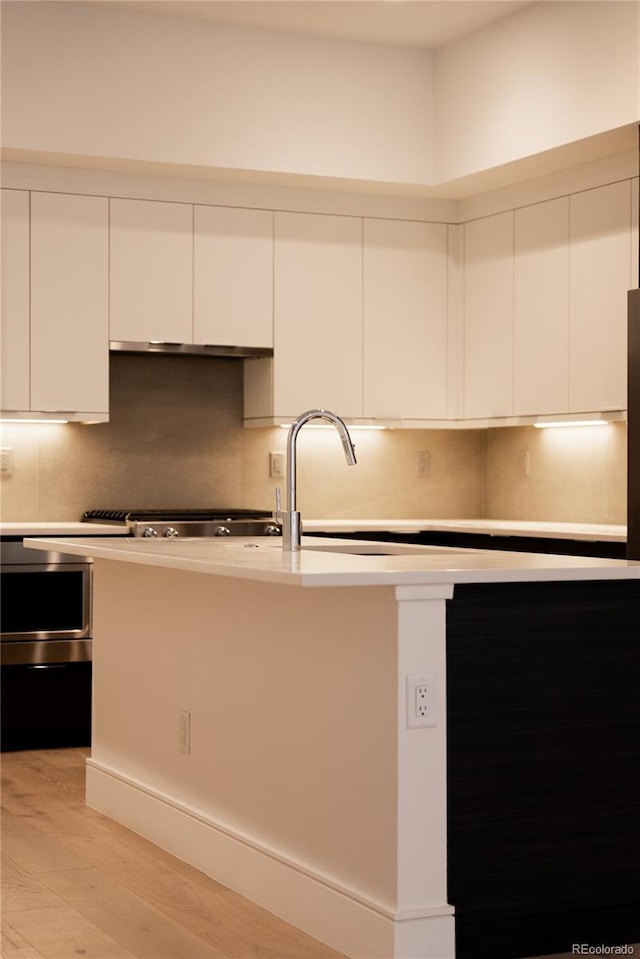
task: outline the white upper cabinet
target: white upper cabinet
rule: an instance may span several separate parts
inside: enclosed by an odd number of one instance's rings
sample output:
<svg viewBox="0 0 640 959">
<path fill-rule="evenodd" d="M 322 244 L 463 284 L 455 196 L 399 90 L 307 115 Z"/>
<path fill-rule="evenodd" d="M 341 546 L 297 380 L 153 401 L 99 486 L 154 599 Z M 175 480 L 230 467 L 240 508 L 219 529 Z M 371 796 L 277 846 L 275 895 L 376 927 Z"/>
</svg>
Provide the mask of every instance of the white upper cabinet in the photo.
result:
<svg viewBox="0 0 640 959">
<path fill-rule="evenodd" d="M 273 211 L 207 206 L 196 206 L 194 212 L 194 340 L 195 344 L 271 348 L 273 344 Z"/>
<path fill-rule="evenodd" d="M 189 204 L 140 200 L 110 199 L 110 339 L 115 341 L 193 343 L 193 207 Z"/>
<path fill-rule="evenodd" d="M 310 407 L 327 407 L 340 415 L 355 417 L 362 415 L 362 224 L 360 219 L 340 216 L 290 213 L 275 213 L 275 320 L 274 345 L 276 369 L 280 368 L 285 374 L 276 378 L 274 391 L 276 412 L 299 413 Z"/>
<path fill-rule="evenodd" d="M 0 196 L 2 229 L 1 262 L 1 361 L 1 407 L 3 411 L 30 410 L 30 324 L 29 257 L 30 235 L 29 226 L 30 196 L 28 191 L 3 189 Z"/>
<path fill-rule="evenodd" d="M 562 413 L 568 410 L 569 384 L 569 333 L 568 316 L 569 294 L 569 197 L 564 197 L 520 209 L 515 212 L 514 309 L 514 411 L 516 415 Z"/>
<path fill-rule="evenodd" d="M 73 419 L 92 418 L 103 420 L 108 417 L 108 202 L 105 198 L 48 193 L 2 190 L 2 411 L 11 414 L 63 414 Z"/>
<path fill-rule="evenodd" d="M 31 196 L 31 409 L 40 412 L 101 413 L 108 412 L 108 200 L 102 197 L 84 196 L 34 192 Z"/>
<path fill-rule="evenodd" d="M 633 192 L 636 182 L 628 179 L 516 210 L 514 225 L 513 338 L 514 415 L 594 413 L 626 409 L 627 292 L 634 284 L 636 275 L 637 227 L 634 222 Z M 489 402 L 482 394 L 485 388 L 494 400 L 501 389 L 506 399 L 508 385 L 501 373 L 509 367 L 508 301 L 511 289 L 506 256 L 509 244 L 508 213 L 466 225 L 465 334 L 466 417 L 508 415 L 506 403 Z M 488 343 L 493 356 L 484 358 L 481 331 L 489 331 Z"/>
<path fill-rule="evenodd" d="M 275 218 L 274 359 L 248 361 L 245 367 L 245 417 L 249 420 L 266 418 L 292 418 L 309 408 L 326 407 L 341 416 L 349 418 L 362 416 L 362 221 L 355 217 L 277 212 Z"/>
<path fill-rule="evenodd" d="M 464 417 L 473 419 L 510 416 L 513 412 L 513 289 L 514 213 L 509 211 L 466 223 L 464 234 Z"/>
<path fill-rule="evenodd" d="M 535 203 L 529 190 L 520 194 L 526 205 L 452 225 L 377 217 L 268 210 L 10 189 L 2 190 L 2 409 L 10 414 L 66 412 L 75 419 L 108 418 L 108 340 L 273 350 L 273 357 L 245 361 L 245 422 L 264 425 L 290 420 L 308 408 L 325 406 L 350 420 L 390 420 L 406 426 L 468 419 L 475 426 L 516 417 L 622 410 L 626 407 L 626 291 L 638 285 L 638 178 L 628 178 Z"/>
<path fill-rule="evenodd" d="M 627 408 L 626 372 L 627 336 L 627 291 L 632 287 L 631 198 L 632 181 L 627 180 L 573 195 L 571 199 L 570 264 L 570 408 L 571 412 L 617 410 Z"/>
<path fill-rule="evenodd" d="M 364 219 L 363 277 L 364 313 L 364 417 L 407 419 L 446 418 L 447 412 L 447 226 L 442 224 L 374 219 Z"/>
</svg>

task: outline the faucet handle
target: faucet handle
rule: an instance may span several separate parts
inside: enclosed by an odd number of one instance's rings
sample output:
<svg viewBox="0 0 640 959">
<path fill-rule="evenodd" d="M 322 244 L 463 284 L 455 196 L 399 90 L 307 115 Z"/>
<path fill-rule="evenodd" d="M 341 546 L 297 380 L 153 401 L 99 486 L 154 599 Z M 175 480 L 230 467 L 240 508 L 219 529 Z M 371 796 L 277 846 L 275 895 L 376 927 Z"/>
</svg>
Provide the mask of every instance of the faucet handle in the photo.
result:
<svg viewBox="0 0 640 959">
<path fill-rule="evenodd" d="M 275 493 L 275 508 L 274 519 L 277 518 L 277 514 L 281 513 L 282 509 L 281 500 L 281 488 L 276 486 Z"/>
</svg>

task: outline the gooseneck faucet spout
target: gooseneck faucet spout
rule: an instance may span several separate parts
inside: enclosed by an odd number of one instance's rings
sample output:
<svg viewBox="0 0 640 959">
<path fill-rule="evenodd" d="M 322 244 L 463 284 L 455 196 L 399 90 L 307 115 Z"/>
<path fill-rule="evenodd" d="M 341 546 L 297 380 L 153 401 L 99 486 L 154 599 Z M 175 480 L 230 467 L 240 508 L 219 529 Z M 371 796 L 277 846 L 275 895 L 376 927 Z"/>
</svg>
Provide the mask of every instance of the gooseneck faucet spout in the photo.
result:
<svg viewBox="0 0 640 959">
<path fill-rule="evenodd" d="M 323 419 L 333 424 L 339 432 L 348 465 L 356 465 L 355 448 L 346 426 L 340 417 L 330 411 L 321 409 L 312 409 L 301 414 L 294 422 L 289 431 L 287 445 L 286 478 L 287 482 L 287 509 L 282 511 L 280 501 L 280 491 L 276 489 L 276 519 L 282 524 L 283 551 L 296 551 L 301 549 L 301 514 L 297 511 L 296 492 L 297 453 L 296 448 L 297 437 L 302 427 L 312 419 Z"/>
</svg>

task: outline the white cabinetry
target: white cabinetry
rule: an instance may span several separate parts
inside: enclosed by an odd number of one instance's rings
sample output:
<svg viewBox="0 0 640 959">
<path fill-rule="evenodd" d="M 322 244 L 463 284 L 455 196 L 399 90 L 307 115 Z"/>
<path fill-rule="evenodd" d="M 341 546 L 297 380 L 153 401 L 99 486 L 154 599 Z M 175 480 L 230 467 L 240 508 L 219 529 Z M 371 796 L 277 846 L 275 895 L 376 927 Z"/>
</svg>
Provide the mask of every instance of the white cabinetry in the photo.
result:
<svg viewBox="0 0 640 959">
<path fill-rule="evenodd" d="M 30 335 L 29 302 L 29 222 L 30 196 L 28 191 L 2 189 L 0 198 L 2 227 L 1 300 L 2 309 L 1 338 L 1 407 L 3 411 L 30 410 Z"/>
<path fill-rule="evenodd" d="M 617 410 L 626 409 L 627 291 L 632 287 L 631 222 L 631 181 L 627 180 L 573 195 L 571 199 L 570 252 L 570 340 L 569 403 L 571 412 Z"/>
<path fill-rule="evenodd" d="M 308 408 L 325 407 L 347 418 L 362 417 L 362 221 L 355 217 L 277 212 L 275 216 L 274 359 L 248 361 L 245 366 L 245 420 L 266 422 L 294 417 Z"/>
<path fill-rule="evenodd" d="M 140 200 L 110 199 L 110 339 L 115 341 L 193 343 L 193 208 L 190 204 Z"/>
<path fill-rule="evenodd" d="M 194 212 L 194 338 L 195 344 L 271 348 L 273 344 L 273 226 L 274 214 L 270 211 L 210 206 L 196 206 Z"/>
<path fill-rule="evenodd" d="M 569 336 L 568 316 L 569 300 L 569 197 L 564 197 L 520 209 L 515 212 L 514 309 L 514 411 L 516 415 L 561 413 L 568 410 Z"/>
<path fill-rule="evenodd" d="M 265 424 L 289 420 L 307 408 L 326 405 L 350 420 L 388 420 L 403 425 L 470 421 L 474 426 L 521 417 L 620 410 L 626 407 L 626 292 L 637 284 L 638 230 L 638 180 L 627 178 L 553 199 L 525 200 L 529 205 L 470 220 L 459 226 L 366 216 L 292 212 L 34 191 L 18 188 L 2 190 L 2 409 L 9 414 L 62 411 L 77 419 L 108 418 L 108 339 L 274 350 L 274 357 L 245 362 L 245 423 Z"/>
<path fill-rule="evenodd" d="M 482 418 L 619 411 L 626 409 L 627 291 L 634 284 L 634 246 L 637 229 L 633 223 L 633 182 L 629 179 L 580 192 L 465 224 L 465 418 Z M 509 401 L 513 375 L 513 405 Z"/>
<path fill-rule="evenodd" d="M 39 193 L 31 194 L 31 408 L 35 410 L 106 414 L 108 410 L 108 201 L 102 197 Z"/>
<path fill-rule="evenodd" d="M 2 408 L 7 414 L 59 414 L 68 418 L 105 420 L 108 416 L 108 203 L 106 198 L 35 192 L 6 191 L 3 196 L 8 202 L 3 207 L 3 363 L 9 375 L 3 387 Z"/>
<path fill-rule="evenodd" d="M 447 225 L 405 221 L 364 219 L 363 280 L 364 308 L 364 417 L 414 419 L 445 418 L 447 414 Z"/>
<path fill-rule="evenodd" d="M 467 223 L 464 232 L 464 415 L 468 419 L 511 416 L 513 412 L 513 289 L 514 213 L 509 211 Z"/>
</svg>

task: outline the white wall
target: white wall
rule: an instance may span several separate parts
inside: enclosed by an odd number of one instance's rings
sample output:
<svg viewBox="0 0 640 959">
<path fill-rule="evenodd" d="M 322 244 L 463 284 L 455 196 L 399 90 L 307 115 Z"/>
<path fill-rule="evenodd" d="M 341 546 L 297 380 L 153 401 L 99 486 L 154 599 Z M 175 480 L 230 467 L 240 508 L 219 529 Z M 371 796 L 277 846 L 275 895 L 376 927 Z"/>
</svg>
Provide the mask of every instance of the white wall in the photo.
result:
<svg viewBox="0 0 640 959">
<path fill-rule="evenodd" d="M 426 183 L 432 181 L 432 56 L 427 52 L 298 36 L 96 8 L 84 3 L 19 2 L 2 4 L 2 145 L 6 149 L 84 156 L 86 166 L 96 157 L 406 183 Z"/>
<path fill-rule="evenodd" d="M 443 182 L 466 176 L 630 124 L 640 121 L 640 4 L 636 2 L 553 2 L 534 3 L 463 39 L 438 50 L 436 56 L 436 181 Z"/>
<path fill-rule="evenodd" d="M 635 0 L 536 2 L 436 52 L 310 37 L 94 7 L 91 3 L 33 2 L 2 3 L 2 146 L 23 155 L 82 157 L 84 167 L 103 161 L 148 162 L 276 175 L 334 178 L 398 186 L 415 192 L 639 122 L 640 4 Z"/>
</svg>

